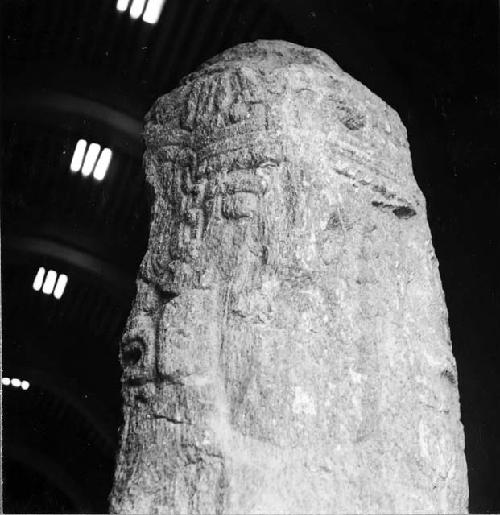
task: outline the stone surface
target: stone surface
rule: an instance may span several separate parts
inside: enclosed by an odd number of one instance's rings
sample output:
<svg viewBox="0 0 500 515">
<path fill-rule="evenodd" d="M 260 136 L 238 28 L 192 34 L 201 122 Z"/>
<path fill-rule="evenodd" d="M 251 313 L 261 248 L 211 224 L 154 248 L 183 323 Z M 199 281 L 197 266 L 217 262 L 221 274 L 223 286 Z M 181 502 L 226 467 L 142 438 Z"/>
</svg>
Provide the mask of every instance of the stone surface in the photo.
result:
<svg viewBox="0 0 500 515">
<path fill-rule="evenodd" d="M 137 295 L 119 353 L 123 366 L 124 423 L 110 510 L 125 513 L 405 513 L 467 512 L 468 491 L 455 362 L 452 355 L 445 303 L 427 221 L 424 199 L 413 177 L 406 131 L 396 113 L 366 88 L 345 73 L 323 52 L 279 41 L 261 41 L 237 46 L 214 58 L 185 78 L 177 89 L 157 100 L 146 118 L 145 172 L 155 192 L 149 246 L 139 273 Z"/>
</svg>

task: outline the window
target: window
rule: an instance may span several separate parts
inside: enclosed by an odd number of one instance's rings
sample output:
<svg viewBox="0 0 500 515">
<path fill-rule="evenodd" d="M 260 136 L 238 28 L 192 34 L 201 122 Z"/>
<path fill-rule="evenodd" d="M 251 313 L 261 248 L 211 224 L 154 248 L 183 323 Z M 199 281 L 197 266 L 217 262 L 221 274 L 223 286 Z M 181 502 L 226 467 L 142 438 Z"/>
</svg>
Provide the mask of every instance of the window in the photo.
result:
<svg viewBox="0 0 500 515">
<path fill-rule="evenodd" d="M 21 380 L 17 378 L 2 377 L 2 385 L 7 386 L 11 386 L 16 388 L 20 388 L 19 387 L 23 390 L 27 390 L 30 386 L 29 382 L 25 380 Z"/>
<path fill-rule="evenodd" d="M 130 8 L 129 14 L 132 19 L 138 19 L 141 15 L 144 22 L 151 24 L 157 23 L 161 14 L 165 1 L 166 0 L 131 0 L 118 0 L 116 7 L 118 11 L 123 12 Z"/>
<path fill-rule="evenodd" d="M 41 290 L 45 295 L 53 295 L 57 299 L 61 299 L 68 281 L 67 275 L 63 274 L 58 275 L 54 270 L 49 270 L 46 275 L 44 267 L 40 267 L 35 277 L 33 284 L 33 288 L 36 292 Z"/>
<path fill-rule="evenodd" d="M 82 175 L 86 177 L 92 174 L 94 178 L 99 181 L 103 180 L 109 167 L 112 156 L 112 151 L 108 148 L 101 149 L 101 146 L 97 143 L 91 143 L 87 145 L 87 140 L 81 139 L 76 144 L 71 163 L 70 168 L 72 172 L 76 172 L 81 171 Z"/>
</svg>

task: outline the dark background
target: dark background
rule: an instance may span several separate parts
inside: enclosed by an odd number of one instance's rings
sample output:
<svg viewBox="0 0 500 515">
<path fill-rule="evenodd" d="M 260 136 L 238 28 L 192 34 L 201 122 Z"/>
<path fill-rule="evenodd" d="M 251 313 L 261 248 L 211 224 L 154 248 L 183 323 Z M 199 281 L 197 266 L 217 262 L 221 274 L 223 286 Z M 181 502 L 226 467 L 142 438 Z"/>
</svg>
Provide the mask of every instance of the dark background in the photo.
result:
<svg viewBox="0 0 500 515">
<path fill-rule="evenodd" d="M 498 14 L 495 0 L 167 0 L 158 24 L 150 25 L 116 10 L 114 0 L 6 0 L 2 1 L 2 229 L 3 375 L 30 380 L 29 390 L 3 386 L 3 500 L 4 512 L 106 512 L 121 419 L 118 342 L 134 293 L 134 277 L 146 245 L 149 220 L 148 197 L 141 168 L 142 143 L 140 134 L 143 117 L 155 98 L 173 88 L 181 77 L 209 57 L 238 43 L 262 38 L 281 39 L 324 50 L 343 68 L 397 110 L 407 128 L 416 178 L 428 201 L 428 213 L 448 307 L 454 353 L 457 361 L 470 486 L 470 512 L 500 512 L 499 368 L 500 364 L 499 284 L 498 279 L 500 200 L 498 153 L 499 133 Z M 110 148 L 115 152 L 108 174 L 102 183 L 68 171 L 74 147 L 80 136 Z M 39 265 L 69 275 L 67 290 L 60 301 L 31 289 Z"/>
</svg>

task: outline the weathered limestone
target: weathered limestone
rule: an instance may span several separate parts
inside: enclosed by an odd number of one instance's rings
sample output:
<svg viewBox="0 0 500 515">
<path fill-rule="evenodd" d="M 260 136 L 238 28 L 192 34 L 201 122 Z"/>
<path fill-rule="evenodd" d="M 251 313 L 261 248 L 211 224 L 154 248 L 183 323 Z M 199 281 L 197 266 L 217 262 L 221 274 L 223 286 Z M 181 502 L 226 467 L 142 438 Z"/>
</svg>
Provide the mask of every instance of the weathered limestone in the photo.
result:
<svg viewBox="0 0 500 515">
<path fill-rule="evenodd" d="M 125 422 L 111 503 L 114 513 L 407 513 L 466 512 L 468 492 L 455 363 L 451 350 L 446 310 L 422 195 L 413 177 L 405 129 L 394 111 L 343 71 L 322 52 L 279 41 L 262 41 L 238 46 L 208 61 L 177 88 L 157 101 L 146 118 L 145 171 L 155 194 L 149 246 L 140 270 L 137 296 L 121 347 Z"/>
</svg>

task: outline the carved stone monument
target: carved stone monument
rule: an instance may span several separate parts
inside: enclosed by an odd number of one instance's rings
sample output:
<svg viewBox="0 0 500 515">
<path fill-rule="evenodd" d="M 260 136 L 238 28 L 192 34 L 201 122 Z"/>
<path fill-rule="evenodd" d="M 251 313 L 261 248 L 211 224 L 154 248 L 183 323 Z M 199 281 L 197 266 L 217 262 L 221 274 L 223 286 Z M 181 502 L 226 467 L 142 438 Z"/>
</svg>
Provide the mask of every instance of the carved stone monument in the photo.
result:
<svg viewBox="0 0 500 515">
<path fill-rule="evenodd" d="M 145 172 L 154 192 L 149 246 L 140 269 L 137 295 L 119 353 L 123 366 L 124 425 L 110 509 L 118 513 L 452 513 L 467 512 L 468 491 L 455 362 L 452 355 L 446 308 L 426 216 L 425 202 L 413 176 L 405 128 L 394 111 L 321 52 L 280 41 L 256 41 L 225 51 L 185 78 L 177 89 L 157 100 L 146 118 Z"/>
</svg>

